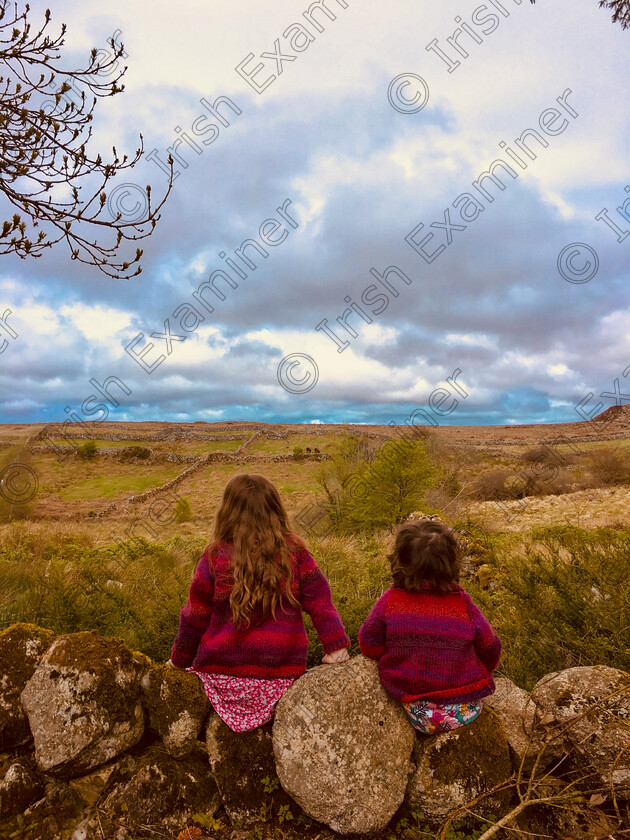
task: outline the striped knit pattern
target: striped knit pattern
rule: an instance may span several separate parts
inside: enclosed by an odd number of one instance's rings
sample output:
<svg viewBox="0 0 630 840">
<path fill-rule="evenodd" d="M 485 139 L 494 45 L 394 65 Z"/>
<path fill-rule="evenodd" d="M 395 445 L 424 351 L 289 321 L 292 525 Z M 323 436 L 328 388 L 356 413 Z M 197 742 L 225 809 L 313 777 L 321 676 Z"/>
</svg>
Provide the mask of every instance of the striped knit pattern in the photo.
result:
<svg viewBox="0 0 630 840">
<path fill-rule="evenodd" d="M 179 630 L 172 646 L 171 661 L 176 667 L 185 668 L 194 663 L 195 669 L 208 673 L 267 679 L 297 677 L 305 672 L 308 643 L 301 609 L 290 605 L 285 598 L 276 611 L 276 618 L 260 621 L 260 614 L 254 611 L 249 629 L 236 629 L 232 621 L 229 599 L 234 582 L 231 567 L 232 545 L 221 544 L 216 555 L 210 557 L 207 550 L 198 563 L 186 603 L 180 613 Z M 292 590 L 301 607 L 311 618 L 326 654 L 349 646 L 350 641 L 332 601 L 330 586 L 308 550 L 297 550 L 292 554 L 295 566 Z"/>
<path fill-rule="evenodd" d="M 359 644 L 363 654 L 377 661 L 380 680 L 390 696 L 405 703 L 421 699 L 436 702 L 467 702 L 477 700 L 494 692 L 495 686 L 492 674 L 500 661 L 501 643 L 482 613 L 469 596 L 460 586 L 448 593 L 430 589 L 427 583 L 420 592 L 410 592 L 394 587 L 387 590 L 376 603 L 359 632 Z"/>
</svg>

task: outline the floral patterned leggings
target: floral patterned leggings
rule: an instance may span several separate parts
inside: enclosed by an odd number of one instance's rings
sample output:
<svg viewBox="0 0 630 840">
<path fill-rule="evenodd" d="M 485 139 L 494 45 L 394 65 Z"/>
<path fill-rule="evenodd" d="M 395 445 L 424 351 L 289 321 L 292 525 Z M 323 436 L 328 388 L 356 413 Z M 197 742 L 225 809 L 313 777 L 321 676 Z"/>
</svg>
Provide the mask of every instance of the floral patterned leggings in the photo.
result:
<svg viewBox="0 0 630 840">
<path fill-rule="evenodd" d="M 450 731 L 471 722 L 477 718 L 482 710 L 483 706 L 482 702 L 474 702 L 454 704 L 438 704 L 423 700 L 418 700 L 413 702 L 402 704 L 414 728 L 421 733 L 431 735 Z"/>
</svg>

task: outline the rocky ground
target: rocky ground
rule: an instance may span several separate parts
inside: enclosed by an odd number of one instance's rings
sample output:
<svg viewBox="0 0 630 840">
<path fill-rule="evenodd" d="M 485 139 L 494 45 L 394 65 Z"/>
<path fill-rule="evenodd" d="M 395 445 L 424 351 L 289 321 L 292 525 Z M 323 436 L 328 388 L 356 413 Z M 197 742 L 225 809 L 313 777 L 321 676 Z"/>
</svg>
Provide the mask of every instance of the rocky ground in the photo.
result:
<svg viewBox="0 0 630 840">
<path fill-rule="evenodd" d="M 17 624 L 0 633 L 0 837 L 50 840 L 161 838 L 193 840 L 203 837 L 261 840 L 266 837 L 332 838 L 336 836 L 429 838 L 444 826 L 466 833 L 473 821 L 488 828 L 501 820 L 511 830 L 495 836 L 584 840 L 597 837 L 620 838 L 628 834 L 627 802 L 630 798 L 630 753 L 627 749 L 630 720 L 630 674 L 603 666 L 573 668 L 543 677 L 529 695 L 502 677 L 479 719 L 459 730 L 428 738 L 418 738 L 399 705 L 383 691 L 374 662 L 358 655 L 343 666 L 318 666 L 299 678 L 279 702 L 273 723 L 245 735 L 231 732 L 211 710 L 197 676 L 155 663 L 115 639 L 102 637 L 92 631 L 58 636 L 33 625 Z"/>
</svg>

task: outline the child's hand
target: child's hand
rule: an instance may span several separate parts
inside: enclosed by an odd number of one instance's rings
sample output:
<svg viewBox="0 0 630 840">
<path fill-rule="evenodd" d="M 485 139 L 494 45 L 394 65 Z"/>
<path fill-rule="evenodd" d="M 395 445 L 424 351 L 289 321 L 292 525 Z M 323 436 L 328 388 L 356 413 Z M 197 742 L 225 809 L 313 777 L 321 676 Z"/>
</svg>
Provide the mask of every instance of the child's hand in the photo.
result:
<svg viewBox="0 0 630 840">
<path fill-rule="evenodd" d="M 350 657 L 346 648 L 344 648 L 325 655 L 322 660 L 322 664 L 340 664 L 348 661 Z"/>
</svg>

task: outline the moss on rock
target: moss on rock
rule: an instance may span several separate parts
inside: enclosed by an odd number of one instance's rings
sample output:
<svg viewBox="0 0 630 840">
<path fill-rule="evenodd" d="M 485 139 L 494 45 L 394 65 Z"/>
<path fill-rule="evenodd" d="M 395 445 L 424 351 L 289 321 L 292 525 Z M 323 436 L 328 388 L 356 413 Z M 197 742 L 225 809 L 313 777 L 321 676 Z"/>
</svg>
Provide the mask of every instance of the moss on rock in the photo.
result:
<svg viewBox="0 0 630 840">
<path fill-rule="evenodd" d="M 238 733 L 233 731 L 214 713 L 207 725 L 207 741 L 208 757 L 224 807 L 231 819 L 250 823 L 266 815 L 276 814 L 281 806 L 289 806 L 294 814 L 299 808 L 282 789 L 276 771 L 272 743 L 272 726 L 271 722 L 250 732 Z"/>
<path fill-rule="evenodd" d="M 439 823 L 456 809 L 465 805 L 510 778 L 512 771 L 509 745 L 499 717 L 490 708 L 484 708 L 480 716 L 473 722 L 446 733 L 434 736 L 421 736 L 414 749 L 413 759 L 417 768 L 410 781 L 407 792 L 407 801 L 409 805 L 420 809 L 430 822 Z M 494 815 L 499 816 L 508 810 L 513 794 L 512 788 L 507 788 L 481 800 L 475 804 L 474 811 L 482 816 Z M 456 820 L 455 824 L 464 822 L 463 816 Z"/>
<path fill-rule="evenodd" d="M 135 759 L 128 755 L 112 775 L 97 803 L 95 812 L 81 824 L 88 837 L 100 837 L 99 816 L 105 836 L 113 837 L 118 827 L 123 826 L 135 835 L 154 837 L 156 833 L 176 835 L 193 813 L 215 814 L 220 806 L 220 801 L 208 762 L 204 745 L 200 743 L 182 762 L 174 759 L 162 744 L 155 744 Z"/>
<path fill-rule="evenodd" d="M 26 684 L 33 675 L 40 660 L 54 640 L 55 634 L 51 631 L 30 623 L 16 623 L 0 632 L 0 751 L 7 750 L 23 744 L 30 740 L 31 735 L 27 717 L 20 703 L 20 695 Z"/>
<path fill-rule="evenodd" d="M 144 730 L 144 715 L 140 700 L 140 682 L 146 666 L 134 656 L 121 639 L 103 637 L 94 631 L 85 631 L 58 637 L 49 648 L 21 694 L 22 705 L 28 716 L 35 743 L 36 760 L 42 771 L 65 778 L 81 775 L 106 763 L 129 748 L 141 738 Z"/>
<path fill-rule="evenodd" d="M 144 692 L 144 702 L 149 714 L 149 726 L 158 733 L 163 740 L 168 751 L 176 758 L 183 758 L 193 750 L 198 736 L 210 710 L 210 704 L 200 679 L 195 674 L 169 666 L 164 665 L 151 668 L 143 682 Z"/>
<path fill-rule="evenodd" d="M 58 677 L 62 669 L 92 674 L 96 677 L 96 681 L 84 692 L 77 692 L 78 696 L 93 697 L 107 708 L 113 715 L 124 714 L 128 709 L 130 701 L 139 695 L 139 682 L 147 666 L 129 649 L 120 637 L 103 637 L 97 631 L 91 630 L 59 636 L 46 661 L 51 667 L 50 678 Z M 114 669 L 117 675 L 112 679 Z M 130 693 L 132 684 L 135 690 Z"/>
</svg>

